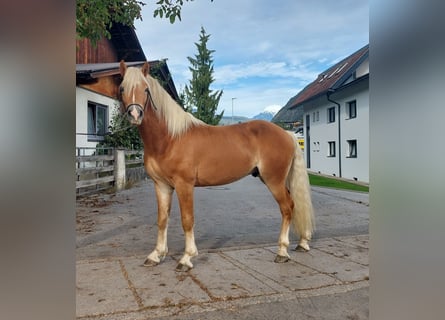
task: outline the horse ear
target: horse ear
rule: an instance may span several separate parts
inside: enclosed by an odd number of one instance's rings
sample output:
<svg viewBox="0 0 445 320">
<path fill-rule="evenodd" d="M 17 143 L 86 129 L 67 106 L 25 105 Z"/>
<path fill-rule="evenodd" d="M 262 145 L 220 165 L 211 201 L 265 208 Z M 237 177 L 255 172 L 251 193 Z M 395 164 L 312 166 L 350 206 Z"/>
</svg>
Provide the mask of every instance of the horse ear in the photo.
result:
<svg viewBox="0 0 445 320">
<path fill-rule="evenodd" d="M 120 63 L 120 73 L 122 77 L 124 77 L 127 67 L 125 64 L 124 60 L 121 60 Z"/>
<path fill-rule="evenodd" d="M 148 76 L 147 75 L 149 72 L 149 63 L 146 61 L 143 66 L 142 68 L 142 72 L 144 76 Z"/>
</svg>

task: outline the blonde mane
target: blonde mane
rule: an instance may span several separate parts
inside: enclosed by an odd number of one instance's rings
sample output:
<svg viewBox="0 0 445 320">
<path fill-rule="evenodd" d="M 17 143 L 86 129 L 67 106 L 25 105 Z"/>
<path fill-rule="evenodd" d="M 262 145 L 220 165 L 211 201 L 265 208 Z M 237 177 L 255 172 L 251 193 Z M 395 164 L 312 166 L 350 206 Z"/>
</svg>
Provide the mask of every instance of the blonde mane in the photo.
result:
<svg viewBox="0 0 445 320">
<path fill-rule="evenodd" d="M 193 126 L 202 125 L 206 125 L 204 122 L 196 118 L 191 114 L 183 110 L 178 104 L 165 90 L 156 79 L 148 75 L 144 77 L 140 69 L 133 67 L 128 67 L 121 85 L 132 89 L 142 80 L 148 85 L 149 91 L 154 105 L 153 108 L 159 119 L 163 119 L 166 123 L 167 129 L 170 135 L 175 138 L 180 136 Z"/>
</svg>

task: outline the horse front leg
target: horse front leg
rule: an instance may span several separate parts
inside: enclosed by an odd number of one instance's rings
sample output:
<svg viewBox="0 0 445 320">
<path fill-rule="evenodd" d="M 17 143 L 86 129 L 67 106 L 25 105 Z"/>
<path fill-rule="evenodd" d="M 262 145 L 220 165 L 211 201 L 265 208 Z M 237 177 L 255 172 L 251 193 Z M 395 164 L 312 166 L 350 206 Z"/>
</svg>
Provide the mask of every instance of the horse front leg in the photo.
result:
<svg viewBox="0 0 445 320">
<path fill-rule="evenodd" d="M 171 202 L 172 198 L 173 188 L 167 185 L 159 183 L 155 183 L 155 187 L 158 205 L 158 231 L 156 248 L 148 255 L 144 263 L 144 266 L 154 266 L 160 263 L 164 259 L 168 252 L 167 239 L 167 235 L 168 223 L 171 207 Z"/>
<path fill-rule="evenodd" d="M 187 271 L 194 267 L 191 261 L 191 258 L 198 255 L 198 251 L 195 243 L 194 232 L 194 223 L 193 200 L 193 190 L 194 186 L 191 184 L 181 183 L 176 186 L 176 192 L 178 197 L 181 214 L 181 219 L 184 233 L 185 237 L 185 251 L 176 268 L 176 271 Z"/>
</svg>

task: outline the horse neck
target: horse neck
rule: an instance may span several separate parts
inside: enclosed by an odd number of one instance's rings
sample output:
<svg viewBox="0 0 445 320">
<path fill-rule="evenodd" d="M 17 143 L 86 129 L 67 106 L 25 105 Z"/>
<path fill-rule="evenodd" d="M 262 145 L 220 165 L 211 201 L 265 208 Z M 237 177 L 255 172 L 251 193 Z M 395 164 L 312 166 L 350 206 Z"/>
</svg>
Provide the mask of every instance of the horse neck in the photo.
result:
<svg viewBox="0 0 445 320">
<path fill-rule="evenodd" d="M 149 107 L 139 128 L 140 135 L 143 141 L 144 145 L 144 150 L 147 155 L 155 157 L 164 154 L 170 143 L 171 139 L 166 126 L 165 122 L 160 119 L 155 113 L 151 107 Z"/>
</svg>

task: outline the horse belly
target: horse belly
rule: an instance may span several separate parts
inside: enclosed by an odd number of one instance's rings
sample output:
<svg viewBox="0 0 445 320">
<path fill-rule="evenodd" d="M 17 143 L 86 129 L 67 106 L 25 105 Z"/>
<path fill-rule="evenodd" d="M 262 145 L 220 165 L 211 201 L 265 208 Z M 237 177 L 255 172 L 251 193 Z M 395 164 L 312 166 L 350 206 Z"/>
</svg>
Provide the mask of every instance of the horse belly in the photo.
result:
<svg viewBox="0 0 445 320">
<path fill-rule="evenodd" d="M 196 186 L 207 186 L 227 184 L 238 180 L 250 174 L 255 165 L 253 158 L 237 154 L 226 154 L 229 152 L 222 152 L 222 153 L 210 155 L 208 154 L 201 159 L 197 171 L 196 182 Z"/>
</svg>

